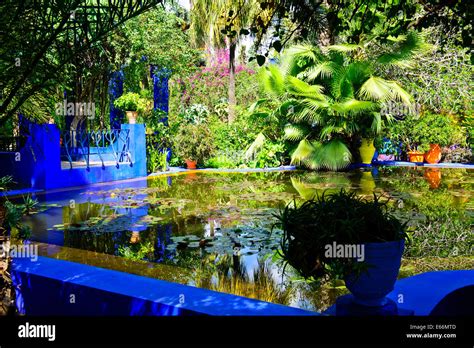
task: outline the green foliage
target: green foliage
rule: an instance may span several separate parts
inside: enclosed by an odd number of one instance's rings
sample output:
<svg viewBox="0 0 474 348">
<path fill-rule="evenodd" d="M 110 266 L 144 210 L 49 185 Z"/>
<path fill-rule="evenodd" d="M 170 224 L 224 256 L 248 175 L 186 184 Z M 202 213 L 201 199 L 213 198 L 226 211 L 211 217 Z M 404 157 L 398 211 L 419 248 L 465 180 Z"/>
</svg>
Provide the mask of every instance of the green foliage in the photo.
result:
<svg viewBox="0 0 474 348">
<path fill-rule="evenodd" d="M 181 124 L 174 140 L 174 148 L 177 153 L 177 156 L 185 160 L 193 160 L 198 162 L 198 164 L 203 164 L 205 160 L 211 157 L 215 149 L 212 140 L 212 135 L 208 126 L 204 124 L 197 125 L 195 124 Z"/>
<path fill-rule="evenodd" d="M 168 151 L 163 149 L 158 149 L 150 145 L 147 149 L 147 172 L 152 173 L 158 171 L 168 171 L 168 164 L 167 159 L 168 155 Z"/>
<path fill-rule="evenodd" d="M 135 261 L 141 261 L 148 257 L 151 259 L 154 251 L 154 247 L 152 242 L 148 242 L 130 246 L 119 246 L 118 251 L 119 256 Z"/>
<path fill-rule="evenodd" d="M 255 155 L 249 157 L 247 164 L 249 167 L 256 168 L 265 168 L 278 167 L 284 164 L 286 158 L 285 153 L 285 148 L 284 144 L 279 142 L 275 142 L 265 141 L 256 153 Z"/>
<path fill-rule="evenodd" d="M 142 62 L 138 81 L 149 74 L 149 63 L 164 68 L 172 69 L 174 76 L 184 76 L 196 70 L 201 55 L 199 51 L 192 47 L 188 33 L 185 29 L 187 25 L 184 18 L 186 14 L 180 10 L 166 9 L 158 7 L 126 22 L 124 26 L 113 36 L 110 43 L 116 53 L 116 60 L 115 64 L 119 67 L 123 64 L 123 59 L 128 64 Z M 146 57 L 146 61 L 143 61 L 143 57 Z"/>
<path fill-rule="evenodd" d="M 193 104 L 188 108 L 187 108 L 182 116 L 184 122 L 189 123 L 196 124 L 200 124 L 206 121 L 209 115 L 209 111 L 205 105 L 201 104 Z"/>
<path fill-rule="evenodd" d="M 124 94 L 113 102 L 115 106 L 123 111 L 135 111 L 142 112 L 146 110 L 147 104 L 146 100 L 137 93 L 130 92 Z"/>
<path fill-rule="evenodd" d="M 5 191 L 13 182 L 13 178 L 11 175 L 7 175 L 7 176 L 0 177 L 0 191 Z"/>
<path fill-rule="evenodd" d="M 287 205 L 276 217 L 279 221 L 278 225 L 283 231 L 283 236 L 281 242 L 281 251 L 283 260 L 297 270 L 299 274 L 305 278 L 319 278 L 327 274 L 334 276 L 342 276 L 361 271 L 355 259 L 347 258 L 335 258 L 327 257 L 325 253 L 327 245 L 338 244 L 352 244 L 377 243 L 400 240 L 405 238 L 405 224 L 403 224 L 389 212 L 386 203 L 382 203 L 376 195 L 371 201 L 358 197 L 355 193 L 351 193 L 341 190 L 340 192 L 316 197 L 304 202 L 298 207 L 296 201 Z"/>
<path fill-rule="evenodd" d="M 370 49 L 370 45 L 361 45 L 342 44 L 329 46 L 327 52 L 323 52 L 317 47 L 309 45 L 297 45 L 289 48 L 283 58 L 279 69 L 275 67 L 266 68 L 261 74 L 262 84 L 269 94 L 284 101 L 277 110 L 286 118 L 288 123 L 285 127 L 285 139 L 291 142 L 300 142 L 292 153 L 292 162 L 316 169 L 323 168 L 333 170 L 345 168 L 351 161 L 352 157 L 348 146 L 359 137 L 372 137 L 380 133 L 385 123 L 390 120 L 390 116 L 380 114 L 383 103 L 396 100 L 411 106 L 411 97 L 396 81 L 384 79 L 375 75 L 381 65 L 389 65 L 395 67 L 401 65 L 407 66 L 412 59 L 426 50 L 427 46 L 418 34 L 410 32 L 406 36 L 400 37 L 390 50 L 373 54 Z M 404 52 L 397 56 L 395 52 Z"/>
<path fill-rule="evenodd" d="M 402 120 L 394 122 L 388 127 L 388 137 L 395 142 L 401 142 L 402 146 L 405 151 L 417 151 L 424 152 L 429 150 L 430 144 L 438 144 L 441 146 L 447 146 L 455 144 L 466 145 L 466 133 L 464 129 L 457 124 L 453 118 L 447 115 L 430 113 L 425 113 L 419 117 L 411 115 Z"/>
<path fill-rule="evenodd" d="M 226 156 L 222 155 L 218 156 L 212 157 L 205 161 L 204 165 L 208 168 L 235 168 L 237 167 L 239 163 Z"/>
</svg>

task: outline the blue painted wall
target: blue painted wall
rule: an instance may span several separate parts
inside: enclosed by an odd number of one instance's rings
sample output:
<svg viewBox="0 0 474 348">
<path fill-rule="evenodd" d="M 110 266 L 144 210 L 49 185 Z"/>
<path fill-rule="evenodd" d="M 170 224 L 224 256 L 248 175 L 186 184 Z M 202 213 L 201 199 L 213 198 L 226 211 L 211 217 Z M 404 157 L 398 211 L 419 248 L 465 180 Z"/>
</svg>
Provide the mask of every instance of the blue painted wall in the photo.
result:
<svg viewBox="0 0 474 348">
<path fill-rule="evenodd" d="M 0 176 L 12 175 L 15 182 L 24 187 L 35 189 L 50 189 L 84 185 L 103 182 L 127 179 L 146 176 L 146 156 L 145 129 L 143 124 L 123 124 L 121 129 L 129 129 L 129 146 L 132 157 L 132 164 L 126 162 L 120 163 L 119 168 L 114 165 L 105 167 L 95 166 L 88 169 L 84 168 L 61 169 L 60 150 L 60 132 L 56 125 L 44 125 L 30 124 L 30 134 L 25 145 L 18 153 L 6 152 L 0 152 Z"/>
<path fill-rule="evenodd" d="M 320 315 L 318 313 L 243 297 L 175 283 L 71 262 L 39 256 L 36 262 L 25 258 L 12 260 L 12 277 L 16 290 L 17 305 L 21 313 L 28 315 L 152 315 L 158 316 L 169 315 L 237 315 L 241 316 L 262 315 L 299 315 L 306 316 Z M 75 303 L 70 302 L 70 294 L 75 294 Z"/>
</svg>

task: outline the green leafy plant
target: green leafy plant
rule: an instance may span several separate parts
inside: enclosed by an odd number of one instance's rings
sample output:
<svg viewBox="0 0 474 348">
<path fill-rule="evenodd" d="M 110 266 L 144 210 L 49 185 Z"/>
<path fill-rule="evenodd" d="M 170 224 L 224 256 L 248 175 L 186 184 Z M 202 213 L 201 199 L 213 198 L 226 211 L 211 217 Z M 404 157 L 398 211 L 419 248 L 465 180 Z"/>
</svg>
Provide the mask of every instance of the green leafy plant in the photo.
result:
<svg viewBox="0 0 474 348">
<path fill-rule="evenodd" d="M 406 238 L 405 225 L 389 212 L 387 204 L 382 202 L 375 194 L 373 200 L 369 200 L 358 197 L 355 193 L 348 192 L 343 189 L 339 193 L 323 194 L 307 201 L 298 206 L 296 201 L 289 204 L 276 216 L 279 221 L 278 225 L 283 231 L 283 236 L 281 240 L 281 252 L 284 262 L 290 265 L 304 277 L 316 279 L 328 274 L 334 277 L 341 277 L 353 273 L 362 272 L 361 264 L 350 258 L 328 258 L 325 253 L 326 247 L 334 242 L 338 244 L 352 244 L 377 243 L 400 240 Z"/>
<path fill-rule="evenodd" d="M 209 111 L 205 105 L 201 104 L 194 104 L 187 108 L 182 116 L 184 121 L 187 123 L 198 124 L 200 124 L 206 121 L 209 115 Z"/>
<path fill-rule="evenodd" d="M 390 116 L 380 114 L 383 103 L 392 100 L 397 100 L 411 107 L 412 98 L 396 81 L 385 79 L 379 76 L 381 66 L 388 66 L 394 69 L 398 67 L 409 67 L 414 57 L 430 48 L 417 33 L 412 32 L 394 39 L 391 49 L 381 53 L 371 52 L 369 43 L 331 45 L 325 53 L 317 47 L 309 45 L 299 45 L 288 48 L 279 67 L 270 65 L 262 71 L 261 79 L 264 87 L 271 96 L 281 98 L 283 102 L 278 109 L 287 119 L 288 123 L 285 128 L 285 139 L 298 145 L 292 151 L 291 162 L 311 168 L 336 170 L 344 168 L 351 162 L 352 155 L 348 146 L 359 137 L 373 137 L 381 132 L 386 121 L 390 121 Z"/>
<path fill-rule="evenodd" d="M 167 171 L 168 169 L 168 164 L 167 160 L 169 152 L 166 150 L 160 150 L 149 146 L 148 151 L 147 162 L 148 172 L 152 173 L 158 171 Z"/>
<path fill-rule="evenodd" d="M 466 144 L 466 140 L 467 136 L 463 128 L 456 123 L 453 118 L 448 115 L 440 114 L 436 114 L 427 112 L 419 117 L 413 115 L 409 115 L 402 120 L 394 122 L 388 127 L 388 136 L 391 140 L 401 142 L 403 147 L 406 152 L 413 151 L 425 152 L 429 150 L 431 144 L 437 144 L 441 146 L 447 146 L 455 144 Z"/>
<path fill-rule="evenodd" d="M 282 165 L 285 161 L 285 148 L 283 143 L 278 142 L 274 143 L 266 141 L 263 144 L 261 148 L 257 151 L 255 155 L 250 158 L 248 162 L 249 167 L 258 168 L 264 168 L 277 167 Z"/>
<path fill-rule="evenodd" d="M 29 215 L 35 208 L 38 204 L 38 202 L 37 200 L 32 198 L 31 195 L 26 195 L 28 196 L 23 196 L 23 205 L 24 213 L 27 215 Z"/>
<path fill-rule="evenodd" d="M 199 164 L 203 164 L 205 160 L 211 157 L 215 149 L 214 146 L 211 132 L 207 126 L 203 124 L 198 125 L 194 124 L 185 124 L 180 126 L 177 134 L 174 140 L 174 149 L 181 158 L 198 162 Z"/>
<path fill-rule="evenodd" d="M 124 94 L 120 97 L 115 100 L 114 103 L 115 106 L 123 111 L 133 111 L 142 112 L 146 110 L 147 104 L 146 100 L 137 93 L 130 92 Z"/>
<path fill-rule="evenodd" d="M 375 147 L 376 147 L 379 154 L 390 155 L 398 155 L 399 151 L 399 147 L 395 144 L 397 143 L 393 141 L 384 137 L 377 137 L 374 142 Z"/>
</svg>

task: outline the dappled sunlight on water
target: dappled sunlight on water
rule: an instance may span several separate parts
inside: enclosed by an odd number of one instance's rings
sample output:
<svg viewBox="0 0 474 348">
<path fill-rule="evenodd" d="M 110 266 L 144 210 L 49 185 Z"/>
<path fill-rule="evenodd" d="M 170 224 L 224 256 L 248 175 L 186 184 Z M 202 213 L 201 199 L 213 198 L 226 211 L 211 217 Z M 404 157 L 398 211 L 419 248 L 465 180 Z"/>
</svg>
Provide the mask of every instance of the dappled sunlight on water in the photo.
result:
<svg viewBox="0 0 474 348">
<path fill-rule="evenodd" d="M 324 192 L 329 193 L 345 188 L 370 199 L 374 193 L 382 196 L 399 216 L 414 219 L 423 219 L 423 212 L 432 204 L 442 204 L 472 217 L 473 212 L 474 172 L 458 169 L 442 169 L 434 173 L 423 168 L 382 168 L 365 171 L 355 171 L 346 173 L 289 171 L 285 172 L 233 174 L 197 173 L 190 175 L 161 176 L 110 185 L 106 184 L 67 192 L 48 193 L 37 197 L 41 203 L 39 212 L 26 218 L 32 229 L 32 240 L 40 243 L 40 251 L 42 255 L 181 283 L 304 308 L 322 310 L 333 304 L 338 295 L 347 291 L 341 282 L 331 280 L 315 285 L 301 280 L 290 270 L 282 277 L 282 266 L 277 253 L 282 232 L 273 226 L 276 221 L 274 214 L 290 202 L 309 199 Z"/>
</svg>

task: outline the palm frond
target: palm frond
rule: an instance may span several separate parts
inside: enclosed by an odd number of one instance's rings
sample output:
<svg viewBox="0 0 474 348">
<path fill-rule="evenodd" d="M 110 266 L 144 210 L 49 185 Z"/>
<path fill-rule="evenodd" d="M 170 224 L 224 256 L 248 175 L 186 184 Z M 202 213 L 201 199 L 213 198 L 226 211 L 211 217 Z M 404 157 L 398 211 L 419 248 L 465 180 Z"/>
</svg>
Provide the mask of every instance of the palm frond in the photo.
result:
<svg viewBox="0 0 474 348">
<path fill-rule="evenodd" d="M 319 164 L 320 167 L 330 170 L 335 171 L 343 169 L 347 167 L 351 163 L 352 159 L 352 155 L 350 151 L 346 145 L 342 140 L 338 139 L 333 139 L 328 142 L 322 144 L 315 152 L 315 162 Z"/>
<path fill-rule="evenodd" d="M 396 82 L 390 81 L 384 79 L 379 77 L 372 76 L 366 80 L 359 90 L 359 96 L 363 99 L 373 100 L 375 101 L 384 102 L 390 100 L 397 99 L 406 100 L 410 101 L 409 94 L 402 89 Z"/>
<path fill-rule="evenodd" d="M 352 52 L 359 49 L 363 47 L 363 46 L 356 44 L 351 44 L 345 43 L 347 44 L 340 44 L 328 46 L 328 49 L 332 51 L 340 52 L 345 53 Z"/>
<path fill-rule="evenodd" d="M 325 61 L 311 67 L 302 74 L 300 74 L 302 78 L 306 78 L 310 82 L 315 80 L 319 78 L 325 79 L 330 78 L 340 69 L 340 66 L 335 63 L 331 61 Z"/>
<path fill-rule="evenodd" d="M 392 41 L 396 42 L 397 44 L 392 52 L 388 52 L 383 54 L 376 59 L 379 64 L 389 65 L 393 65 L 405 68 L 411 68 L 414 62 L 414 58 L 418 55 L 426 53 L 434 48 L 434 46 L 426 43 L 421 34 L 411 30 L 407 35 L 400 36 L 396 38 L 392 38 Z"/>
<path fill-rule="evenodd" d="M 285 54 L 285 55 L 295 57 L 308 59 L 309 61 L 316 62 L 320 61 L 322 57 L 320 50 L 316 47 L 310 44 L 299 44 L 290 47 L 286 49 Z"/>
<path fill-rule="evenodd" d="M 285 91 L 285 81 L 284 77 L 278 67 L 273 65 L 271 65 L 261 70 L 260 74 L 260 78 L 263 84 L 265 91 L 270 94 L 276 96 L 281 96 Z"/>
<path fill-rule="evenodd" d="M 323 86 L 317 85 L 316 84 L 312 85 L 308 84 L 308 83 L 297 78 L 292 76 L 288 76 L 286 80 L 286 85 L 289 92 L 294 95 L 302 97 L 307 97 L 320 100 L 324 100 L 324 96 L 322 93 L 324 89 Z"/>
<path fill-rule="evenodd" d="M 356 115 L 362 113 L 366 113 L 372 111 L 378 107 L 377 103 L 370 101 L 365 101 L 354 99 L 350 99 L 342 102 L 335 103 L 331 105 L 331 109 L 341 114 L 347 114 Z"/>
<path fill-rule="evenodd" d="M 312 130 L 307 126 L 299 124 L 287 124 L 284 129 L 284 137 L 286 140 L 293 141 L 299 141 L 306 137 L 310 132 Z"/>
<path fill-rule="evenodd" d="M 247 149 L 244 155 L 245 160 L 248 160 L 254 157 L 258 152 L 264 145 L 266 138 L 264 134 L 260 132 L 250 146 Z"/>
<path fill-rule="evenodd" d="M 291 164 L 299 165 L 303 164 L 313 155 L 315 150 L 316 150 L 312 143 L 308 140 L 304 139 L 299 142 L 299 143 L 297 147 L 293 152 L 291 155 Z"/>
</svg>

